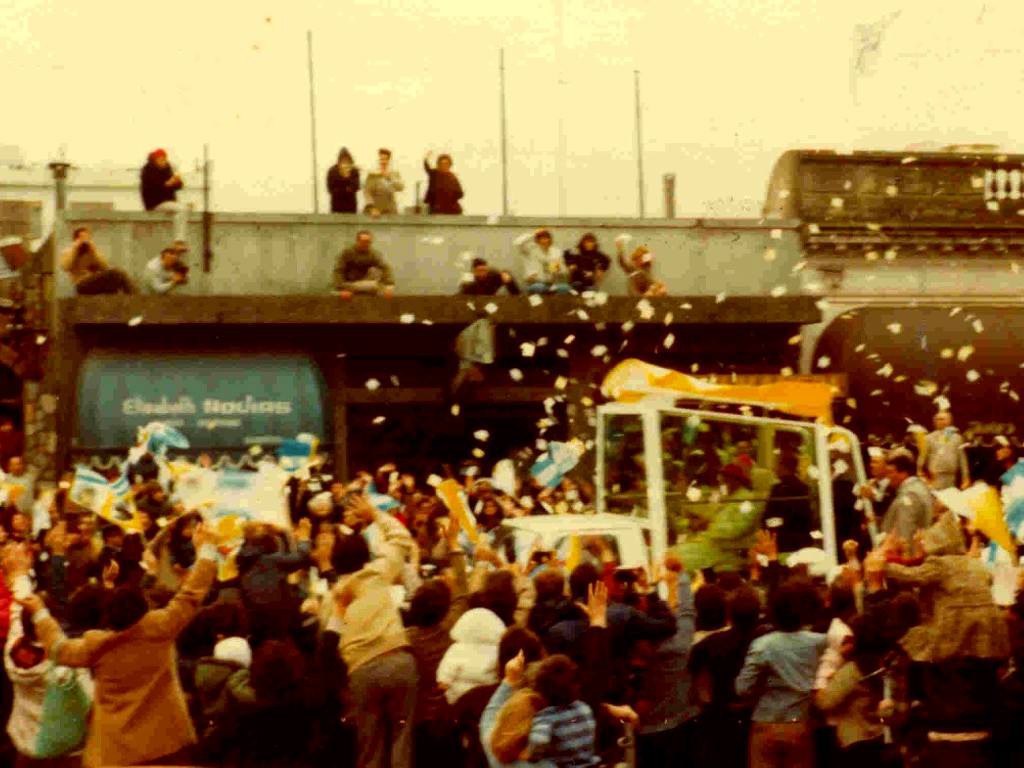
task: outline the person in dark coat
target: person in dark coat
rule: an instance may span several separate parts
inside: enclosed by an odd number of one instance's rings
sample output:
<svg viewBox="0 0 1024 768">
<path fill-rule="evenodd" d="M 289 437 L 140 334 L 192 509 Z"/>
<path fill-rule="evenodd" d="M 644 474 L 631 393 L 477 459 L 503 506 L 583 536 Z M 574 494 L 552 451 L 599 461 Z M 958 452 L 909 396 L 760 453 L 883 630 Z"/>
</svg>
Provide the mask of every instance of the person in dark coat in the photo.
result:
<svg viewBox="0 0 1024 768">
<path fill-rule="evenodd" d="M 577 291 L 595 290 L 599 288 L 609 268 L 611 261 L 607 255 L 600 251 L 597 239 L 592 233 L 587 233 L 582 236 L 576 248 L 565 255 L 565 261 L 568 268 L 570 285 Z"/>
<path fill-rule="evenodd" d="M 472 264 L 472 280 L 463 283 L 460 287 L 460 293 L 464 295 L 495 295 L 503 288 L 511 295 L 518 295 L 520 291 L 519 286 L 511 275 L 505 271 L 500 271 L 490 268 L 486 260 L 481 258 L 474 258 Z"/>
<path fill-rule="evenodd" d="M 779 457 L 777 465 L 778 481 L 772 486 L 766 508 L 765 517 L 767 525 L 777 533 L 779 550 L 783 552 L 793 552 L 814 544 L 810 534 L 813 527 L 813 515 L 810 502 L 810 489 L 797 475 L 799 460 L 795 454 L 785 453 Z"/>
<path fill-rule="evenodd" d="M 168 160 L 166 150 L 158 149 L 150 153 L 144 166 L 141 171 L 140 190 L 144 208 L 148 211 L 154 210 L 165 203 L 174 203 L 177 199 L 177 191 L 183 187 L 183 182 L 180 176 L 176 174 Z"/>
<path fill-rule="evenodd" d="M 337 163 L 328 170 L 326 182 L 331 199 L 331 213 L 357 213 L 357 193 L 360 188 L 360 170 L 355 166 L 353 158 L 348 149 L 343 147 L 339 153 Z"/>
<path fill-rule="evenodd" d="M 441 154 L 438 158 L 436 167 L 432 168 L 429 164 L 433 154 L 428 152 L 423 165 L 429 177 L 428 189 L 424 200 L 430 214 L 438 214 L 457 215 L 462 213 L 462 208 L 459 202 L 463 196 L 463 191 L 457 176 L 450 170 L 453 164 L 451 156 L 447 154 Z"/>
</svg>

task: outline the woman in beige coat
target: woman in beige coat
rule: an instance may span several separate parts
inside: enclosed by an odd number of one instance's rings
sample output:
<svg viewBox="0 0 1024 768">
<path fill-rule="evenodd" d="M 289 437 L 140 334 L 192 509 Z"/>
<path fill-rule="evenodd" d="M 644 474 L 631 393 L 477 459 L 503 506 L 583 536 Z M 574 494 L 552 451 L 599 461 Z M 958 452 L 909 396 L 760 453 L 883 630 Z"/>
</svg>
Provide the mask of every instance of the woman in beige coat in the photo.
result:
<svg viewBox="0 0 1024 768">
<path fill-rule="evenodd" d="M 177 673 L 175 640 L 192 618 L 215 580 L 217 552 L 214 532 L 200 524 L 192 537 L 198 556 L 195 564 L 179 591 L 165 609 L 148 611 L 142 591 L 124 586 L 115 591 L 108 608 L 108 629 L 88 631 L 81 639 L 68 640 L 36 594 L 21 601 L 26 612 L 31 613 L 39 637 L 49 657 L 62 666 L 90 668 L 95 684 L 93 711 L 83 759 L 84 768 L 149 764 L 188 764 L 183 757 L 197 740 Z"/>
</svg>

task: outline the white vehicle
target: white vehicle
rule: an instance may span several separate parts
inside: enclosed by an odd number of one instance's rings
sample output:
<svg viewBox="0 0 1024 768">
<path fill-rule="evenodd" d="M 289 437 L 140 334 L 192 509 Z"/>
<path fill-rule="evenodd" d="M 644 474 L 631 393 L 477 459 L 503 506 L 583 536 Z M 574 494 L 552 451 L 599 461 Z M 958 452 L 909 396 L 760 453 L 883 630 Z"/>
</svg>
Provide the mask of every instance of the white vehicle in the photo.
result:
<svg viewBox="0 0 1024 768">
<path fill-rule="evenodd" d="M 829 407 L 832 392 L 828 384 L 773 385 L 766 387 L 715 385 L 636 361 L 627 361 L 610 372 L 605 382 L 605 395 L 623 400 L 598 407 L 596 487 L 598 511 L 637 521 L 642 526 L 653 560 L 658 561 L 667 550 L 679 547 L 688 568 L 741 568 L 758 530 L 777 528 L 783 553 L 810 547 L 823 548 L 829 566 L 839 562 L 837 536 L 854 516 L 854 488 L 867 481 L 858 440 L 851 431 L 819 421 L 751 414 L 755 407 L 767 412 L 791 410 L 805 415 Z M 806 521 L 806 541 L 800 546 L 786 547 L 780 522 L 795 515 Z M 745 470 L 744 488 L 727 490 L 722 487 L 723 469 L 736 464 Z M 685 401 L 696 401 L 697 407 L 682 407 Z"/>
<path fill-rule="evenodd" d="M 608 514 L 582 515 L 566 515 L 531 516 L 505 519 L 495 533 L 492 547 L 509 562 L 516 562 L 526 569 L 533 552 L 554 553 L 555 558 L 566 563 L 572 558 L 573 536 L 584 546 L 579 556 L 584 560 L 594 555 L 584 549 L 587 541 L 599 537 L 612 549 L 621 568 L 647 569 L 649 563 L 643 528 L 637 521 L 620 515 Z"/>
</svg>

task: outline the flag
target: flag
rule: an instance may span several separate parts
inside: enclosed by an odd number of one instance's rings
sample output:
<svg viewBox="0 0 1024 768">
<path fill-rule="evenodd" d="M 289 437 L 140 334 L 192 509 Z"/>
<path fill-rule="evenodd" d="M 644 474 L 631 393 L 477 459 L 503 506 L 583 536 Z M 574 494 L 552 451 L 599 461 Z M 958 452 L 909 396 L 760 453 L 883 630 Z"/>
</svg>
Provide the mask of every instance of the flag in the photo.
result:
<svg viewBox="0 0 1024 768">
<path fill-rule="evenodd" d="M 177 429 L 162 422 L 151 422 L 138 429 L 138 436 L 136 444 L 129 452 L 128 458 L 130 463 L 136 463 L 144 454 L 149 453 L 156 457 L 165 458 L 168 448 L 185 449 L 191 447 L 188 439 Z"/>
<path fill-rule="evenodd" d="M 562 481 L 563 477 L 577 465 L 583 453 L 583 444 L 578 440 L 574 439 L 567 443 L 553 442 L 549 443 L 547 451 L 540 456 L 531 468 L 531 474 L 540 485 L 550 488 L 555 488 Z"/>
<path fill-rule="evenodd" d="M 1000 477 L 1003 484 L 1002 497 L 1005 518 L 1010 531 L 1019 539 L 1024 531 L 1024 493 L 1024 461 L 1019 461 Z"/>
<path fill-rule="evenodd" d="M 69 494 L 69 500 L 81 507 L 89 510 L 99 517 L 124 529 L 137 531 L 142 529 L 135 506 L 131 487 L 126 477 L 122 475 L 113 482 L 108 481 L 104 476 L 83 466 L 77 466 Z"/>
<path fill-rule="evenodd" d="M 437 488 L 437 495 L 444 503 L 453 519 L 457 521 L 465 532 L 472 544 L 476 545 L 479 540 L 479 535 L 471 519 L 469 511 L 461 494 L 461 489 L 457 481 L 450 479 L 441 482 Z"/>
<path fill-rule="evenodd" d="M 582 542 L 580 536 L 576 534 L 571 534 L 569 541 L 569 546 L 565 563 L 565 571 L 571 574 L 576 567 L 581 564 L 582 556 Z"/>
<path fill-rule="evenodd" d="M 964 492 L 963 497 L 973 514 L 975 528 L 984 534 L 994 543 L 1004 548 L 1011 556 L 1016 557 L 1016 542 L 1007 525 L 999 495 L 994 488 L 979 482 Z"/>
<path fill-rule="evenodd" d="M 296 438 L 284 440 L 278 448 L 277 452 L 279 465 L 290 474 L 295 474 L 307 471 L 312 464 L 318 447 L 318 439 L 310 435 L 301 435 Z"/>
</svg>

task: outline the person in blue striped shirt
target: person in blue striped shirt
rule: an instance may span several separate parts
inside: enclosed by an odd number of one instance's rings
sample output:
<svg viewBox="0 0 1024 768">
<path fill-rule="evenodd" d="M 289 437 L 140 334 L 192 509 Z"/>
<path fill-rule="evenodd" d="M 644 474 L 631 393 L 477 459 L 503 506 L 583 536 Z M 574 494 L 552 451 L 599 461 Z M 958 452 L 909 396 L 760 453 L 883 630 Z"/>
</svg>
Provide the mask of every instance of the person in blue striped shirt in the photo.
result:
<svg viewBox="0 0 1024 768">
<path fill-rule="evenodd" d="M 546 759 L 560 768 L 580 768 L 597 765 L 600 761 L 595 754 L 596 723 L 590 706 L 579 699 L 580 692 L 577 667 L 566 655 L 554 655 L 541 662 L 537 670 L 533 687 L 543 698 L 547 706 L 534 716 L 529 737 L 528 748 L 531 761 Z"/>
</svg>

